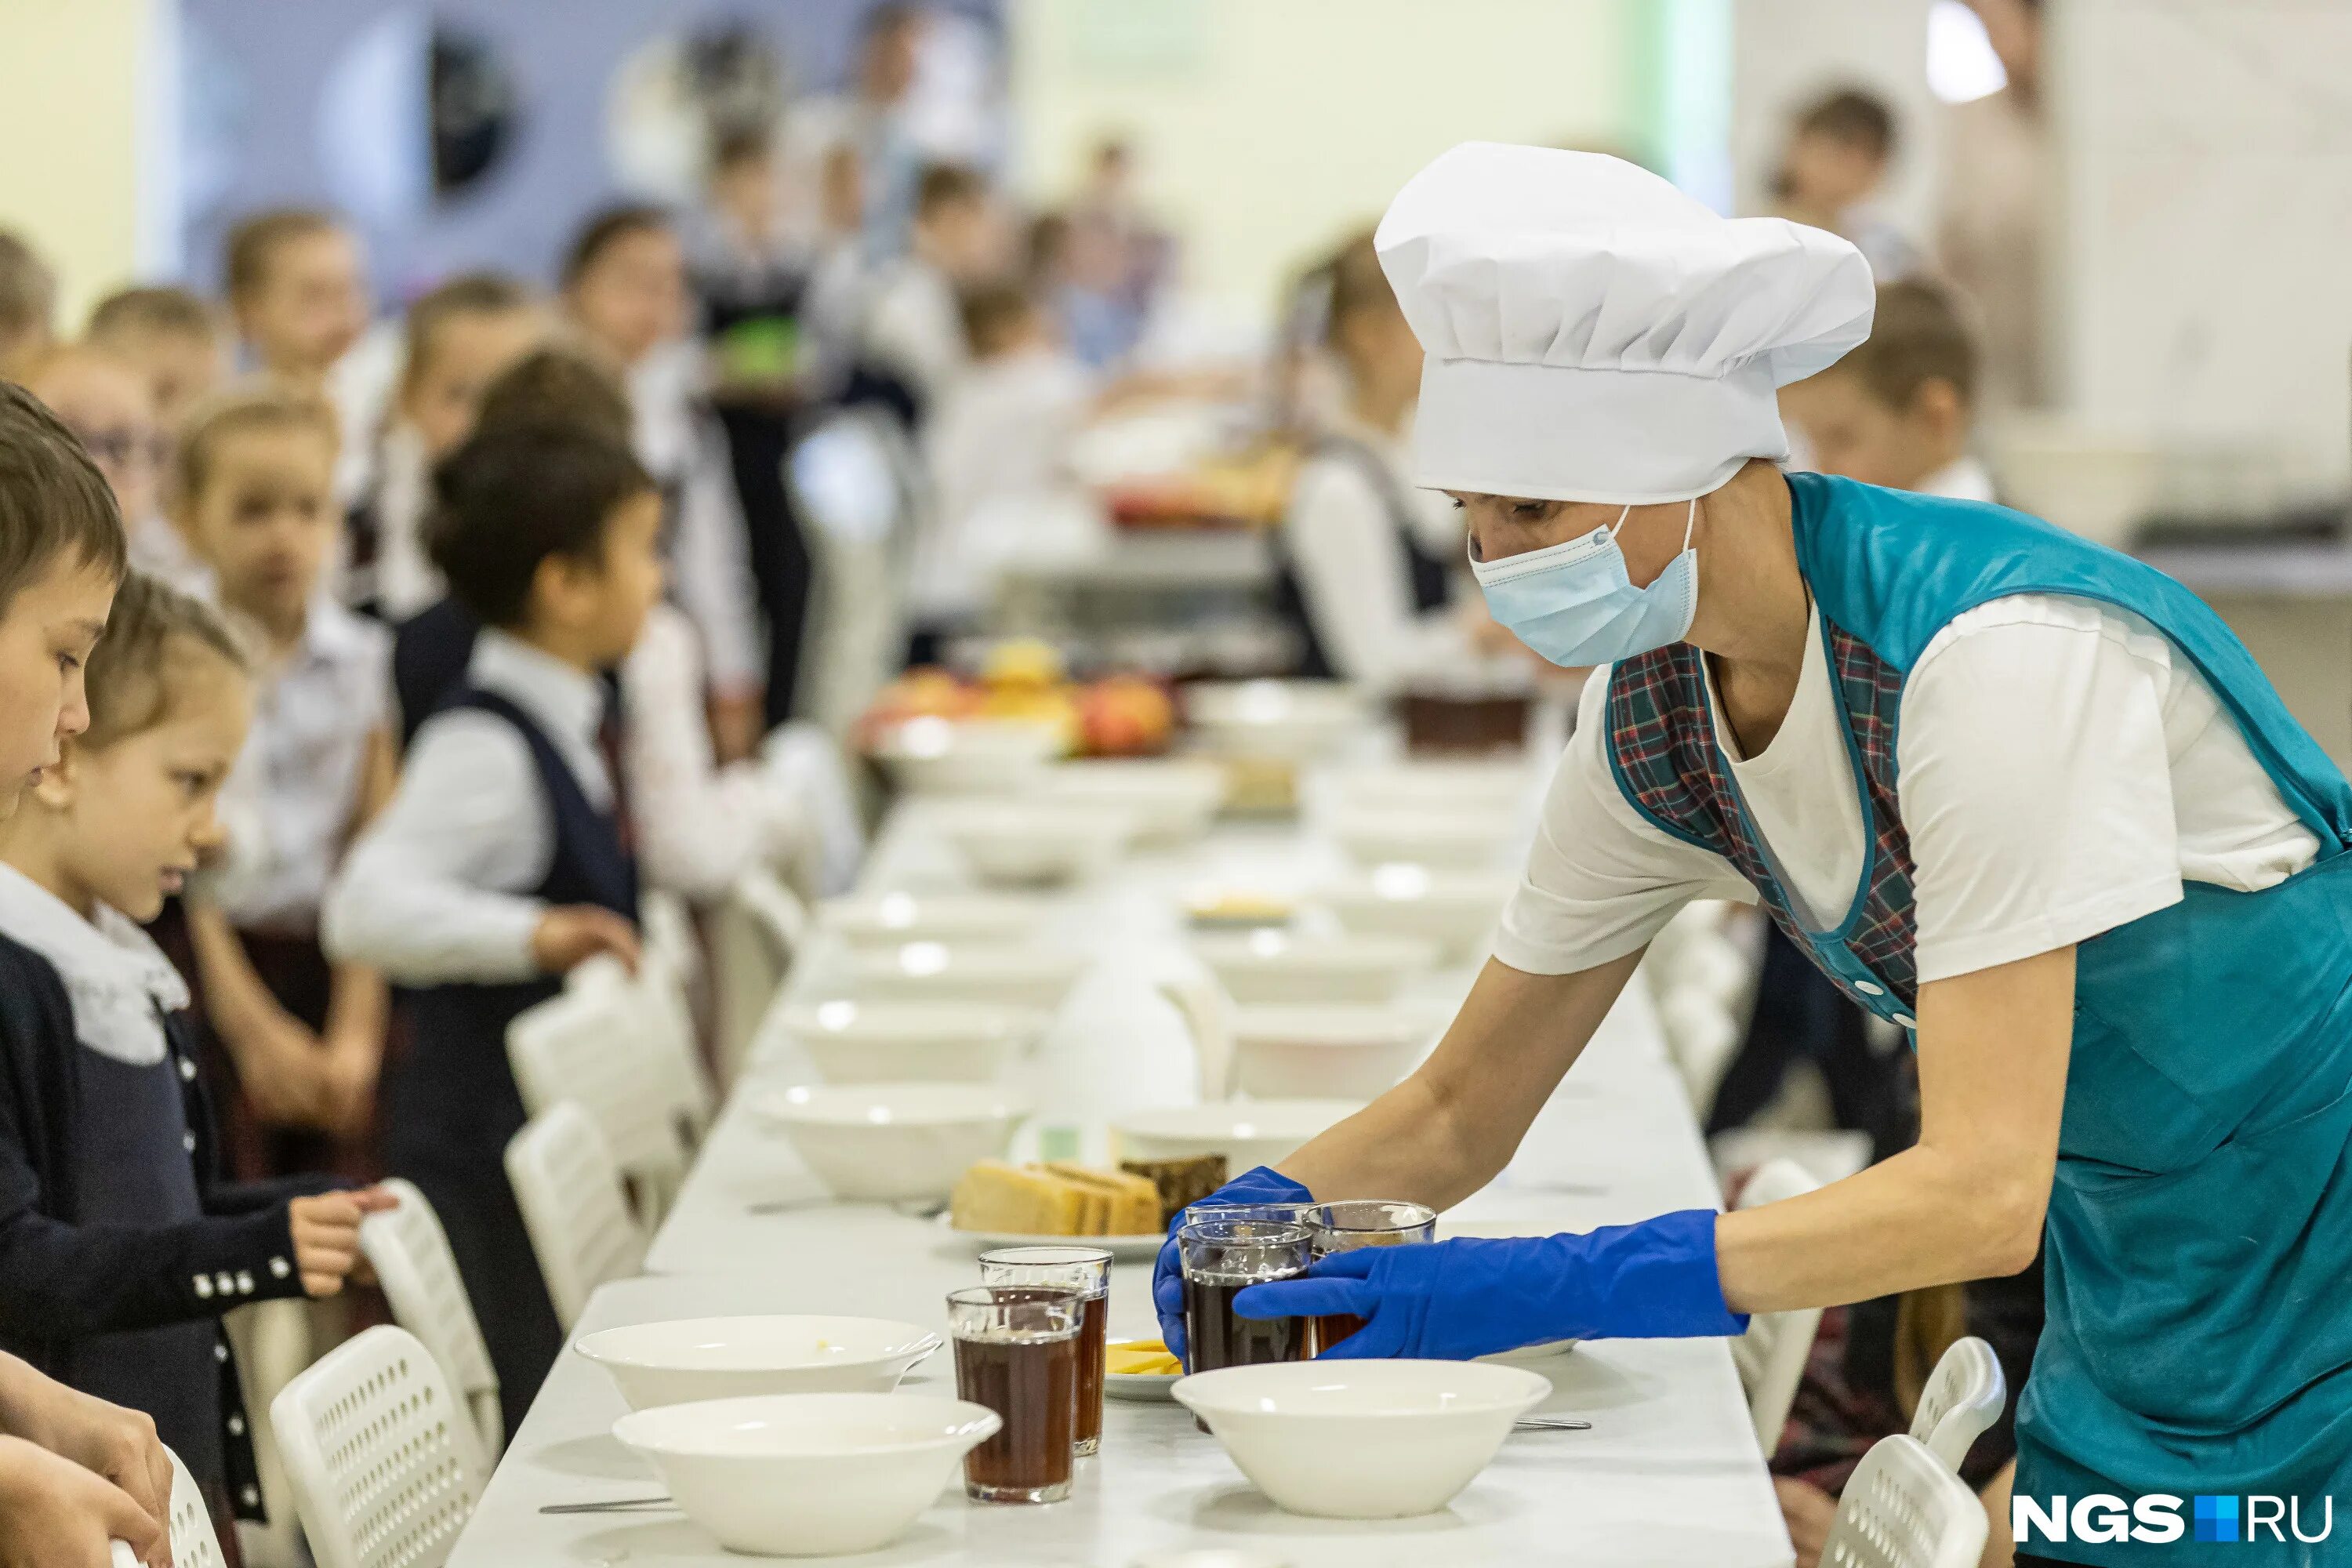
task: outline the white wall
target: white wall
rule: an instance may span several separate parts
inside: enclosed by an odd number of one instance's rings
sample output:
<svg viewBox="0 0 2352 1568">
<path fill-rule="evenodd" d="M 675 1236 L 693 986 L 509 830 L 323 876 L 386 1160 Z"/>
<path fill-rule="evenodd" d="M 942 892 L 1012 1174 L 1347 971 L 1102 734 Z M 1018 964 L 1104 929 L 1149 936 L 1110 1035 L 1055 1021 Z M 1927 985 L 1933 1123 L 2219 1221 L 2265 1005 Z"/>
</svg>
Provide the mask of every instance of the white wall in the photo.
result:
<svg viewBox="0 0 2352 1568">
<path fill-rule="evenodd" d="M 1732 151 L 1737 205 L 1740 213 L 1762 213 L 1771 205 L 1769 191 L 1793 114 L 1825 90 L 1851 85 L 1869 89 L 1885 100 L 1896 118 L 1898 147 L 1883 204 L 1888 216 L 1921 245 L 1931 239 L 1936 178 L 1942 150 L 1941 106 L 1928 90 L 1926 71 L 1927 0 L 1739 0 L 1736 11 Z"/>
<path fill-rule="evenodd" d="M 140 156 L 152 19 L 152 0 L 0 0 L 0 225 L 21 232 L 60 273 L 59 330 L 75 331 L 91 302 L 132 278 L 141 259 Z"/>
<path fill-rule="evenodd" d="M 1029 196 L 1049 200 L 1067 193 L 1087 151 L 1106 129 L 1132 132 L 1149 196 L 1186 239 L 1188 284 L 1218 310 L 1261 324 L 1271 315 L 1277 281 L 1354 227 L 1375 220 L 1399 185 L 1433 155 L 1463 140 L 1615 143 L 1627 136 L 1633 112 L 1626 20 L 1614 0 L 1011 0 L 1015 179 Z"/>
<path fill-rule="evenodd" d="M 2281 443 L 2291 483 L 2343 485 L 2352 475 L 2352 5 L 2335 0 L 2071 0 L 2053 10 L 2052 110 L 2068 191 L 2062 364 L 2071 404 L 2091 419 L 2166 438 L 2207 437 Z"/>
</svg>

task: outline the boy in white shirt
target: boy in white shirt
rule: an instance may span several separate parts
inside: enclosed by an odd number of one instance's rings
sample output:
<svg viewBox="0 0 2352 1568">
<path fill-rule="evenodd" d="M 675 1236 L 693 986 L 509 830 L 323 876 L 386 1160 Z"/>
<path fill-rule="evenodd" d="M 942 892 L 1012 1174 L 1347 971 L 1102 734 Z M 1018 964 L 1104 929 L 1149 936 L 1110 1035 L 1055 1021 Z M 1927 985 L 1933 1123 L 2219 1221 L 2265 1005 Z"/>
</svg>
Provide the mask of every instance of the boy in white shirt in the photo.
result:
<svg viewBox="0 0 2352 1568">
<path fill-rule="evenodd" d="M 1002 273 L 1009 260 L 1008 237 L 983 177 L 971 168 L 937 163 L 924 170 L 918 185 L 911 247 L 908 256 L 885 267 L 872 283 L 860 333 L 865 357 L 903 381 L 926 416 L 936 408 L 971 358 L 961 320 L 957 292 Z"/>
</svg>

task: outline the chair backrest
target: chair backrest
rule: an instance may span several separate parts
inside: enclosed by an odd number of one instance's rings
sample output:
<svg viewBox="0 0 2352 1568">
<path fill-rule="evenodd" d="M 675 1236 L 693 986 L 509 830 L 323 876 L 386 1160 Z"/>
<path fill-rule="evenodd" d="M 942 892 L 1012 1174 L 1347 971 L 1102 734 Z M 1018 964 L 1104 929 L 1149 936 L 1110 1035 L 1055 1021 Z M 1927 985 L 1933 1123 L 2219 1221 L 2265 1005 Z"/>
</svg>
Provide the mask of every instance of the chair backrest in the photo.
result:
<svg viewBox="0 0 2352 1568">
<path fill-rule="evenodd" d="M 401 1329 L 378 1326 L 336 1348 L 284 1388 L 271 1406 L 271 1419 L 299 1518 L 319 1568 L 440 1568 L 478 1500 L 483 1479 L 465 1411 L 436 1360 L 415 1338 Z"/>
<path fill-rule="evenodd" d="M 1909 1433 L 1957 1474 L 1974 1441 L 2000 1418 L 2008 1396 L 2001 1366 L 1990 1345 L 1980 1338 L 1968 1335 L 1953 1342 L 1941 1358 L 1924 1390 Z"/>
<path fill-rule="evenodd" d="M 200 1488 L 175 1451 L 166 1448 L 174 1479 L 169 1506 L 168 1535 L 173 1568 L 226 1568 L 226 1560 L 209 1509 Z M 117 1539 L 110 1542 L 111 1568 L 139 1568 L 138 1560 L 128 1544 Z"/>
<path fill-rule="evenodd" d="M 1822 1568 L 1974 1568 L 1979 1562 L 1990 1528 L 1983 1504 L 1964 1482 L 1915 1438 L 1899 1435 L 1882 1439 L 1868 1451 L 1849 1480 L 1819 1560 Z"/>
<path fill-rule="evenodd" d="M 682 983 L 690 984 L 699 972 L 700 946 L 688 903 L 677 894 L 667 889 L 647 889 L 640 895 L 639 910 L 644 952 L 665 963 Z"/>
<path fill-rule="evenodd" d="M 577 985 L 524 1011 L 508 1026 L 507 1049 L 526 1111 L 535 1115 L 564 1100 L 575 1103 L 593 1118 L 613 1157 L 634 1190 L 646 1223 L 656 1223 L 683 1180 L 686 1159 L 677 1123 L 677 1072 L 664 1061 L 672 1047 L 647 1037 L 657 1032 L 646 997 L 635 984 Z"/>
<path fill-rule="evenodd" d="M 805 906 L 773 870 L 757 866 L 740 877 L 718 911 L 715 922 L 719 1071 L 730 1084 L 740 1073 L 760 1027 L 808 934 L 809 916 Z"/>
<path fill-rule="evenodd" d="M 470 1410 L 483 1469 L 496 1465 L 504 1437 L 499 1381 L 464 1281 L 442 1225 L 426 1196 L 408 1181 L 394 1177 L 383 1184 L 399 1196 L 398 1207 L 369 1215 L 361 1224 L 359 1241 L 397 1322 L 428 1349 Z"/>
<path fill-rule="evenodd" d="M 594 1120 L 577 1104 L 559 1101 L 536 1116 L 509 1144 L 503 1161 L 557 1316 L 567 1330 L 576 1321 L 593 1290 L 607 1281 L 636 1274 L 643 1263 L 647 1239 L 628 1209 L 620 1172 Z"/>
<path fill-rule="evenodd" d="M 1748 1394 L 1759 1445 L 1768 1461 L 1777 1447 L 1807 1363 L 1822 1315 L 1818 1308 L 1755 1314 L 1746 1333 L 1732 1342 L 1731 1351 Z M 1744 1211 L 1815 1190 L 1820 1184 L 1793 1161 L 1774 1160 L 1756 1172 L 1742 1193 L 1738 1206 Z"/>
</svg>

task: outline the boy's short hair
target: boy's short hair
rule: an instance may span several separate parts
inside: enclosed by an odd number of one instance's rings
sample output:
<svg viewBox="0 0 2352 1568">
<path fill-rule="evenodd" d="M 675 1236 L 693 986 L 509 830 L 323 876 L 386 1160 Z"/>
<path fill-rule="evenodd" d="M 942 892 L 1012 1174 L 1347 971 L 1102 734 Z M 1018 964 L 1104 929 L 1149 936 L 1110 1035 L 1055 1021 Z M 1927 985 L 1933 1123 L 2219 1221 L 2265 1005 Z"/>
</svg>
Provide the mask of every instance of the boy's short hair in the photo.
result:
<svg viewBox="0 0 2352 1568">
<path fill-rule="evenodd" d="M 225 248 L 225 289 L 231 300 L 246 300 L 267 285 L 277 250 L 290 241 L 316 235 L 340 232 L 342 226 L 334 215 L 323 209 L 302 207 L 272 208 L 247 216 L 231 229 Z"/>
<path fill-rule="evenodd" d="M 49 327 L 55 309 L 56 279 L 54 272 L 29 244 L 14 232 L 0 228 L 0 340 L 12 339 L 35 328 Z"/>
<path fill-rule="evenodd" d="M 256 379 L 210 395 L 190 411 L 177 435 L 170 493 L 190 503 L 202 495 L 224 442 L 236 436 L 259 430 L 301 429 L 316 432 L 326 441 L 331 456 L 340 448 L 340 423 L 332 405 L 320 396 L 292 391 L 276 383 Z"/>
<path fill-rule="evenodd" d="M 577 347 L 551 343 L 528 354 L 497 377 L 486 390 L 476 425 L 478 430 L 529 425 L 575 425 L 626 447 L 632 437 L 633 415 L 623 384 L 595 356 Z"/>
<path fill-rule="evenodd" d="M 605 208 L 591 216 L 579 228 L 566 252 L 560 272 L 561 285 L 567 289 L 574 287 L 611 247 L 630 237 L 646 232 L 671 232 L 674 224 L 666 209 L 651 204 L 626 204 Z"/>
<path fill-rule="evenodd" d="M 172 680 L 184 667 L 175 643 L 192 642 L 224 659 L 241 674 L 252 673 L 251 653 L 216 609 L 150 576 L 136 571 L 126 574 L 116 594 L 105 632 L 93 649 L 85 674 L 89 722 L 77 744 L 99 750 L 154 725 L 167 716 Z"/>
<path fill-rule="evenodd" d="M 767 128 L 759 126 L 737 126 L 724 132 L 715 139 L 709 162 L 709 173 L 715 176 L 743 167 L 773 161 L 774 139 Z"/>
<path fill-rule="evenodd" d="M 221 322 L 209 305 L 193 291 L 174 287 L 129 287 L 109 295 L 93 309 L 84 333 L 90 341 L 119 349 L 128 340 L 141 334 L 172 334 L 216 340 L 221 332 Z"/>
<path fill-rule="evenodd" d="M 1871 336 L 1837 363 L 1834 371 L 1856 375 L 1868 394 L 1885 407 L 1909 409 L 1920 388 L 1932 379 L 1949 382 L 1964 405 L 1973 405 L 1978 383 L 1978 349 L 1950 295 L 1942 288 L 1922 280 L 1907 279 L 1879 286 Z"/>
<path fill-rule="evenodd" d="M 465 316 L 502 315 L 530 309 L 537 300 L 531 287 L 510 275 L 485 270 L 462 274 L 446 280 L 415 300 L 407 310 L 404 330 L 403 383 L 410 383 L 430 361 L 438 333 L 453 321 Z"/>
<path fill-rule="evenodd" d="M 983 201 L 990 189 L 985 178 L 976 170 L 961 163 L 936 163 L 925 165 L 919 177 L 914 210 L 918 222 L 930 217 L 942 208 L 961 203 Z"/>
<path fill-rule="evenodd" d="M 610 519 L 623 501 L 655 489 L 654 482 L 626 447 L 577 423 L 540 422 L 483 427 L 439 467 L 435 477 L 436 508 L 427 526 L 427 549 L 458 602 L 486 625 L 513 629 L 525 623 L 539 568 L 552 556 L 601 563 Z"/>
<path fill-rule="evenodd" d="M 1798 136 L 1817 135 L 1866 150 L 1873 157 L 1883 161 L 1892 155 L 1895 143 L 1895 124 L 1892 111 L 1880 97 L 1856 88 L 1843 88 L 1829 92 L 1811 102 L 1798 116 L 1794 127 Z"/>
<path fill-rule="evenodd" d="M 974 357 L 986 358 L 1001 351 L 1014 331 L 1039 312 L 1037 302 L 1022 284 L 1012 281 L 989 281 L 968 288 L 959 295 L 959 310 L 966 340 Z"/>
<path fill-rule="evenodd" d="M 123 526 L 110 489 L 78 440 L 47 407 L 21 386 L 0 381 L 0 614 L 5 614 L 20 592 L 45 574 L 62 558 L 120 579 L 127 569 L 127 546 Z"/>
</svg>

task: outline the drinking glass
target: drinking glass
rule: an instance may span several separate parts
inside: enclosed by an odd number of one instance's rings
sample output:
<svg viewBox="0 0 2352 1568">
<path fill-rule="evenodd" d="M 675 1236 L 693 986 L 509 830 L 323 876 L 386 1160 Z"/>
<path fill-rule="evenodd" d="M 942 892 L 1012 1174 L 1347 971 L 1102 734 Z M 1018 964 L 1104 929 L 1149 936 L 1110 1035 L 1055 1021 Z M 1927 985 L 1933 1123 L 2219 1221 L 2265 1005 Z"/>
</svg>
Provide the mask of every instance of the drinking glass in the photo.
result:
<svg viewBox="0 0 2352 1568">
<path fill-rule="evenodd" d="M 1433 1242 L 1435 1238 L 1435 1212 L 1423 1205 L 1387 1200 L 1350 1200 L 1313 1205 L 1307 1217 L 1314 1258 L 1366 1247 L 1382 1247 Z M 1331 1314 L 1313 1319 L 1309 1328 L 1308 1355 L 1318 1355 L 1364 1326 L 1364 1319 L 1352 1314 Z"/>
<path fill-rule="evenodd" d="M 1076 1384 L 1076 1453 L 1084 1457 L 1098 1452 L 1102 1425 L 1107 1340 L 1108 1296 L 1112 1253 L 1103 1248 L 1082 1246 L 1035 1246 L 995 1249 L 981 1254 L 982 1283 L 988 1286 L 1032 1286 L 1065 1289 L 1076 1292 L 1083 1302 Z"/>
<path fill-rule="evenodd" d="M 966 1493 L 971 1500 L 989 1502 L 1043 1503 L 1063 1501 L 1069 1494 L 1075 1461 L 1078 1342 L 1085 1300 L 1072 1289 L 1041 1286 L 985 1286 L 956 1290 L 948 1297 L 959 1396 L 995 1411 L 1003 1420 L 999 1432 L 965 1457 Z"/>
</svg>

